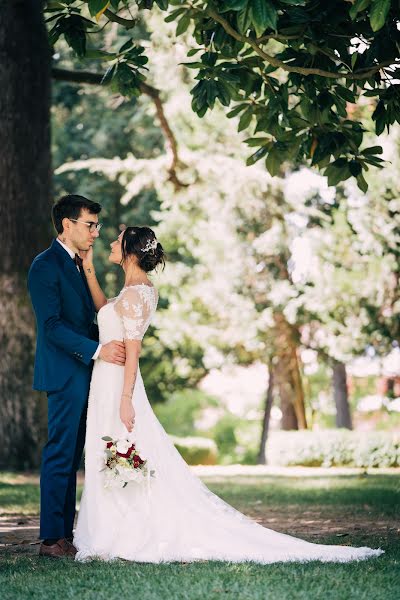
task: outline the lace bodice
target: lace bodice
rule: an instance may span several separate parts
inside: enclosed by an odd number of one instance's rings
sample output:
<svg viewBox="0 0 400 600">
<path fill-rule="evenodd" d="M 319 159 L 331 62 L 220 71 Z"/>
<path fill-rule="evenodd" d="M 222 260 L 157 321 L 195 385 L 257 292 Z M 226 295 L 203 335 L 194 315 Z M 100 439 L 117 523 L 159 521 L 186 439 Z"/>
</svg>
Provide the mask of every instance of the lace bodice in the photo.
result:
<svg viewBox="0 0 400 600">
<path fill-rule="evenodd" d="M 106 343 L 114 339 L 127 340 L 142 340 L 149 325 L 153 317 L 157 306 L 158 296 L 156 288 L 145 284 L 130 285 L 123 288 L 118 296 L 109 300 L 107 304 L 98 312 L 98 319 L 100 343 Z"/>
</svg>

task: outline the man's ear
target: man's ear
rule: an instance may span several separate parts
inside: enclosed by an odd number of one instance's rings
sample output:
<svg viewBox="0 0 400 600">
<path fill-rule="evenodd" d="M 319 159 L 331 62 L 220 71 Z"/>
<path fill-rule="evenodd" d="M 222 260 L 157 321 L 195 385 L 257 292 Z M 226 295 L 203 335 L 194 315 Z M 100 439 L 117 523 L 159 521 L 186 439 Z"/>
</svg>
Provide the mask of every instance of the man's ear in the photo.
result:
<svg viewBox="0 0 400 600">
<path fill-rule="evenodd" d="M 61 235 L 64 235 L 69 233 L 70 226 L 70 222 L 68 218 L 64 217 L 62 220 L 63 231 Z"/>
</svg>

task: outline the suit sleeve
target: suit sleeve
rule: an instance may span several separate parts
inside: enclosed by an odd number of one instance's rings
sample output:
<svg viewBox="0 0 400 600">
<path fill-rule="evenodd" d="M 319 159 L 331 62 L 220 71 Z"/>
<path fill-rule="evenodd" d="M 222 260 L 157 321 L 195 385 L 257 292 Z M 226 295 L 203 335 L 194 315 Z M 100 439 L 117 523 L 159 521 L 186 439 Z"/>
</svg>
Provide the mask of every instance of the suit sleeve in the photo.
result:
<svg viewBox="0 0 400 600">
<path fill-rule="evenodd" d="M 61 305 L 59 289 L 56 276 L 51 266 L 44 261 L 38 261 L 33 264 L 28 275 L 28 286 L 38 325 L 42 327 L 47 339 L 70 355 L 86 364 L 89 364 L 98 347 L 98 343 L 75 332 L 63 320 L 60 315 L 60 309 Z"/>
</svg>

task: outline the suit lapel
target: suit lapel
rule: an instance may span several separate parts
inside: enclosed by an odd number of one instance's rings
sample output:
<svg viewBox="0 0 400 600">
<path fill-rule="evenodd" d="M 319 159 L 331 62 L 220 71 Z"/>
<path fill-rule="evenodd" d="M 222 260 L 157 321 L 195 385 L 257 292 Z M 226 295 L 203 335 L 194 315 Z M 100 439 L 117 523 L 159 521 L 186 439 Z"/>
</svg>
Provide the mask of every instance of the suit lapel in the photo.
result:
<svg viewBox="0 0 400 600">
<path fill-rule="evenodd" d="M 92 310 L 93 305 L 89 291 L 83 280 L 83 277 L 74 262 L 68 254 L 55 239 L 52 244 L 52 248 L 57 254 L 61 262 L 63 270 L 71 284 L 84 301 L 86 306 L 90 310 Z"/>
<path fill-rule="evenodd" d="M 95 309 L 93 301 L 85 275 L 83 273 L 79 272 L 81 278 L 83 282 L 85 289 L 87 298 L 89 301 L 90 309 L 95 312 Z"/>
</svg>

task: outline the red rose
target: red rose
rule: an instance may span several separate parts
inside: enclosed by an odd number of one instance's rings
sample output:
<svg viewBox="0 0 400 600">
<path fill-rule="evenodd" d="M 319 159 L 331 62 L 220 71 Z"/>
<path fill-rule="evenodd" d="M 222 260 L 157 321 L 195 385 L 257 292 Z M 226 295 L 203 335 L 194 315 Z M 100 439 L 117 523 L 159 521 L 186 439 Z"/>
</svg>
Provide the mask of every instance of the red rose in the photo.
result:
<svg viewBox="0 0 400 600">
<path fill-rule="evenodd" d="M 113 446 L 113 442 L 109 441 L 111 442 L 107 442 L 106 446 L 107 448 L 111 448 Z"/>
<path fill-rule="evenodd" d="M 126 453 L 121 453 L 117 451 L 117 455 L 124 458 L 129 458 L 132 453 L 134 450 L 134 446 L 131 446 L 127 451 Z"/>
</svg>

